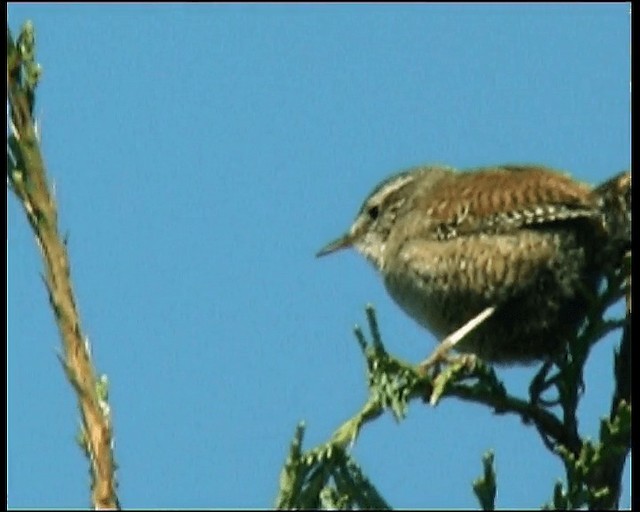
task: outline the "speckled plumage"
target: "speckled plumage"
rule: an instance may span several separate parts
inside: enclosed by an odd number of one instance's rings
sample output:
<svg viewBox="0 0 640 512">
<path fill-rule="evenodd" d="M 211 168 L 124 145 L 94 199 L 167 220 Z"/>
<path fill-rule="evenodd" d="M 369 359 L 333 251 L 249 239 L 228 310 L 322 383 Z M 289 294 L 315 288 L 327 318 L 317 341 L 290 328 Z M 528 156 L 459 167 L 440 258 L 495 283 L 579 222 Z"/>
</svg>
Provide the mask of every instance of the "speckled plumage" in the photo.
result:
<svg viewBox="0 0 640 512">
<path fill-rule="evenodd" d="M 377 186 L 364 202 L 349 232 L 319 252 L 324 254 L 352 245 L 379 269 L 389 294 L 410 316 L 441 338 L 456 330 L 488 306 L 497 306 L 496 313 L 466 336 L 456 348 L 498 363 L 525 363 L 545 358 L 562 348 L 584 319 L 587 307 L 586 293 L 594 293 L 606 267 L 630 240 L 630 173 L 623 173 L 595 189 L 564 174 L 543 167 L 510 165 L 460 172 L 444 167 L 419 167 L 393 176 Z"/>
</svg>

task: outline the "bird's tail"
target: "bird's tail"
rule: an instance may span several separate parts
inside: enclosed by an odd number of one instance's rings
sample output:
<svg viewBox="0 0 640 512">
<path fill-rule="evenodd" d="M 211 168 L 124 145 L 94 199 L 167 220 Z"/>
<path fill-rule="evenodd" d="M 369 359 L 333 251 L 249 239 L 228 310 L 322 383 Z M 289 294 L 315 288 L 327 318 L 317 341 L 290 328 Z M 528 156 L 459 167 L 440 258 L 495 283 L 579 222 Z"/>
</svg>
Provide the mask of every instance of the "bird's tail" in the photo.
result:
<svg viewBox="0 0 640 512">
<path fill-rule="evenodd" d="M 603 213 L 605 226 L 611 241 L 618 250 L 626 251 L 631 248 L 631 171 L 625 171 L 610 179 L 593 190 L 598 197 Z"/>
</svg>

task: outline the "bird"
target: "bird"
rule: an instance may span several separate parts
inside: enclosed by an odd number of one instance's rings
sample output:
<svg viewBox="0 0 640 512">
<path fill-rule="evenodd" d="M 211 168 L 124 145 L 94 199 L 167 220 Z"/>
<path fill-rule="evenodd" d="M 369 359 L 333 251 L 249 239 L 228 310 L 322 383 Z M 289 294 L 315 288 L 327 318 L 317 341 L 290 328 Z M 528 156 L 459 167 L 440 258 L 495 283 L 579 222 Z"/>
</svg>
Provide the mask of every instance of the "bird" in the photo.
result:
<svg viewBox="0 0 640 512">
<path fill-rule="evenodd" d="M 631 172 L 622 172 L 595 188 L 571 177 L 568 173 L 540 165 L 507 164 L 458 171 L 445 165 L 424 165 L 399 172 L 379 183 L 364 200 L 352 224 L 345 234 L 326 245 L 317 254 L 318 258 L 346 248 L 353 248 L 365 257 L 379 273 L 390 296 L 403 311 L 441 340 L 487 311 L 491 314 L 462 338 L 455 347 L 457 352 L 476 356 L 487 362 L 505 365 L 528 364 L 549 360 L 564 349 L 583 323 L 603 278 L 630 247 L 631 229 Z"/>
</svg>

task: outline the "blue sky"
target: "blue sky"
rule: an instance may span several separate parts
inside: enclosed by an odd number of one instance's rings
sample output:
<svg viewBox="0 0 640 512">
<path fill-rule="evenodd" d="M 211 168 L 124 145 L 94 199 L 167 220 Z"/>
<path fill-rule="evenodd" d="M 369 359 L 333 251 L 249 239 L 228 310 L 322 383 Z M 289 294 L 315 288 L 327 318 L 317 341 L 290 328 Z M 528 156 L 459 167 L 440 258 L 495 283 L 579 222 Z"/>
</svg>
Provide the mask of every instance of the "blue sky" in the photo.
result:
<svg viewBox="0 0 640 512">
<path fill-rule="evenodd" d="M 322 442 L 366 401 L 364 363 L 352 332 L 353 324 L 365 324 L 364 304 L 374 303 L 388 350 L 404 358 L 420 362 L 436 342 L 393 304 L 374 270 L 354 252 L 316 261 L 314 252 L 347 228 L 365 195 L 387 174 L 418 164 L 439 162 L 461 168 L 510 162 L 539 163 L 563 169 L 593 184 L 630 166 L 630 5 L 99 5 L 14 4 L 7 9 L 14 36 L 25 19 L 34 20 L 43 75 L 36 106 L 47 169 L 59 202 L 61 231 L 68 234 L 73 279 L 82 318 L 98 370 L 109 375 L 121 504 L 127 507 L 268 507 L 273 504 L 280 472 L 296 423 L 307 421 L 306 448 Z M 549 499 L 554 482 L 564 474 L 561 463 L 545 451 L 534 430 L 512 417 L 498 417 L 477 406 L 447 400 L 434 409 L 415 402 L 400 425 L 387 415 L 365 428 L 352 453 L 393 507 L 477 507 L 470 482 L 481 474 L 481 455 L 495 449 L 499 507 L 538 507 Z M 56 358 L 60 344 L 41 278 L 40 254 L 17 201 L 8 193 L 8 505 L 15 507 L 85 507 L 89 500 L 87 463 L 74 441 L 79 423 L 75 399 Z M 586 370 L 586 395 L 580 411 L 580 430 L 594 438 L 610 400 L 613 339 L 598 345 Z M 509 388 L 523 394 L 536 368 L 499 369 Z M 628 464 L 622 505 L 630 506 Z"/>
</svg>

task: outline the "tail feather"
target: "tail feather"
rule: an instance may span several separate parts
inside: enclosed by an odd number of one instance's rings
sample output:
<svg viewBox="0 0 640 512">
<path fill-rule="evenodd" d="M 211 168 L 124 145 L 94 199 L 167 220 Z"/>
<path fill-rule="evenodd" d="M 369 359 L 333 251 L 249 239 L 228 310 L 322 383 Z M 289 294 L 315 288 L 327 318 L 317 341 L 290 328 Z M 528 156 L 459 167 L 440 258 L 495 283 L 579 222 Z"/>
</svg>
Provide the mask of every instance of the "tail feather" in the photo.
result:
<svg viewBox="0 0 640 512">
<path fill-rule="evenodd" d="M 598 198 L 603 212 L 605 225 L 611 240 L 615 246 L 623 250 L 631 248 L 631 171 L 625 171 L 610 179 L 598 186 L 594 191 Z"/>
</svg>

